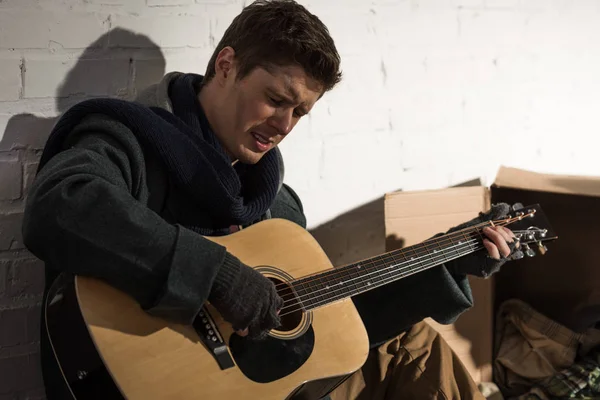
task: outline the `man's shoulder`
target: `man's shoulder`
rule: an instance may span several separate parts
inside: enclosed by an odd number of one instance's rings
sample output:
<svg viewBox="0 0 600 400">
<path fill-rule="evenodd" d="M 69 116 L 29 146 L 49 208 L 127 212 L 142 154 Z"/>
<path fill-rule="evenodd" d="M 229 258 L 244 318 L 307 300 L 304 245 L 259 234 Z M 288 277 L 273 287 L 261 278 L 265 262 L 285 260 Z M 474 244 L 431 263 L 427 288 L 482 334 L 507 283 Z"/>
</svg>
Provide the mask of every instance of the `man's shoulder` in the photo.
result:
<svg viewBox="0 0 600 400">
<path fill-rule="evenodd" d="M 74 126 L 69 135 L 68 142 L 78 142 L 82 140 L 91 141 L 100 140 L 112 146 L 129 149 L 133 148 L 136 149 L 141 146 L 134 133 L 127 125 L 113 117 L 100 113 L 91 113 L 84 117 Z"/>
<path fill-rule="evenodd" d="M 299 196 L 289 185 L 283 183 L 279 191 L 271 208 L 270 209 L 272 218 L 281 218 L 289 220 L 296 223 L 304 228 L 306 228 L 307 221 L 303 210 L 303 206 Z"/>
</svg>

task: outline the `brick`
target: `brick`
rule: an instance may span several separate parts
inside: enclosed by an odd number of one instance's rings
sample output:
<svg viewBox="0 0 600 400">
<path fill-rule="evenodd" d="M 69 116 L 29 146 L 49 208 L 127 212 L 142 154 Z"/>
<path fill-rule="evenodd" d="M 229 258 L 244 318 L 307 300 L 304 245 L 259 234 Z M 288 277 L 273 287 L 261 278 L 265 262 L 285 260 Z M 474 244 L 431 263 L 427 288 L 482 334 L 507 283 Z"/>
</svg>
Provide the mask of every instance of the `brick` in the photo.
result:
<svg viewBox="0 0 600 400">
<path fill-rule="evenodd" d="M 39 341 L 40 318 L 41 312 L 41 306 L 36 306 L 0 310 L 0 346 L 4 347 L 31 343 Z"/>
<path fill-rule="evenodd" d="M 21 71 L 20 67 L 21 63 L 21 59 L 5 59 L 0 61 L 0 101 L 14 101 L 19 99 L 21 88 Z"/>
<path fill-rule="evenodd" d="M 107 45 L 111 48 L 107 51 L 114 53 L 114 48 L 127 48 L 144 49 L 144 53 L 146 53 L 147 49 L 151 49 L 158 53 L 162 53 L 162 51 L 156 42 L 151 39 L 147 35 L 138 33 L 131 30 L 116 26 L 108 32 L 108 40 Z"/>
<path fill-rule="evenodd" d="M 47 48 L 53 44 L 60 47 L 77 49 L 86 48 L 92 44 L 96 46 L 101 46 L 102 42 L 94 42 L 105 33 L 108 25 L 107 16 L 98 15 L 93 13 L 40 11 L 28 10 L 7 10 L 0 13 L 0 48 L 36 49 Z"/>
<path fill-rule="evenodd" d="M 111 6 L 118 5 L 124 5 L 128 3 L 129 2 L 134 2 L 131 0 L 86 0 L 87 3 L 101 5 L 107 5 Z"/>
<path fill-rule="evenodd" d="M 186 49 L 182 54 L 169 54 L 165 55 L 166 63 L 166 71 L 197 72 L 203 74 L 213 52 L 211 48 L 205 48 L 203 49 Z"/>
<path fill-rule="evenodd" d="M 23 196 L 26 197 L 32 184 L 34 182 L 39 164 L 37 161 L 33 163 L 26 163 L 23 167 Z"/>
<path fill-rule="evenodd" d="M 118 46 L 111 40 L 110 47 L 142 47 L 148 48 L 165 47 L 206 47 L 209 43 L 209 23 L 207 17 L 203 16 L 177 15 L 149 16 L 135 16 L 128 15 L 124 16 L 114 16 L 112 26 L 132 31 L 145 36 L 149 39 L 141 43 L 138 37 L 124 38 Z"/>
<path fill-rule="evenodd" d="M 64 97 L 76 94 L 82 94 L 94 96 L 114 96 L 126 89 L 129 76 L 129 59 L 88 59 L 75 61 L 53 60 L 32 60 L 26 59 L 25 63 L 26 67 L 23 98 Z"/>
<path fill-rule="evenodd" d="M 20 160 L 0 160 L 0 200 L 15 200 L 21 198 L 21 192 L 23 175 Z"/>
<path fill-rule="evenodd" d="M 47 118 L 41 117 L 31 114 L 20 114 L 16 115 L 0 115 L 0 134 L 4 133 L 0 141 L 0 151 L 10 151 L 8 150 L 31 148 L 29 149 L 39 150 L 43 148 L 50 132 L 56 120 L 55 118 Z"/>
<path fill-rule="evenodd" d="M 43 383 L 41 371 L 40 357 L 39 353 L 0 359 L 0 384 L 0 393 L 8 393 L 27 390 L 32 388 L 41 387 Z"/>
<path fill-rule="evenodd" d="M 10 271 L 11 261 L 7 260 L 0 260 L 0 298 L 5 297 L 8 289 L 10 285 L 9 276 Z"/>
<path fill-rule="evenodd" d="M 23 213 L 16 213 L 12 214 L 6 214 L 0 215 L 0 251 L 20 249 L 24 247 L 22 242 L 23 242 L 21 230 L 21 226 L 23 217 Z"/>
<path fill-rule="evenodd" d="M 194 0 L 147 0 L 147 5 L 151 7 L 169 6 L 173 6 L 186 5 L 194 4 Z"/>
<path fill-rule="evenodd" d="M 43 293 L 45 280 L 44 273 L 44 265 L 42 261 L 37 259 L 20 259 L 12 261 L 10 270 L 9 279 L 10 285 L 7 291 L 7 295 L 14 297 L 28 295 L 33 295 L 37 296 Z"/>
</svg>

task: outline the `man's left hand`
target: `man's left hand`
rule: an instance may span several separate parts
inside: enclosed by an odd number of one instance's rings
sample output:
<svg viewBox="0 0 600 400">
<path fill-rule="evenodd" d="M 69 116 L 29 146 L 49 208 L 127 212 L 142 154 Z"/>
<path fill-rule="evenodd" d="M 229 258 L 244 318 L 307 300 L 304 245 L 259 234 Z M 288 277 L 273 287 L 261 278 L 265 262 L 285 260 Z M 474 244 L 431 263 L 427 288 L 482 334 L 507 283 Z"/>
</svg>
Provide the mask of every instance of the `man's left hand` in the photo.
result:
<svg viewBox="0 0 600 400">
<path fill-rule="evenodd" d="M 507 228 L 500 226 L 496 226 L 494 227 L 487 227 L 482 230 L 487 239 L 483 239 L 483 246 L 487 249 L 489 257 L 497 260 L 508 257 L 513 252 L 509 245 L 515 242 L 516 238 L 512 231 Z M 518 240 L 514 247 L 519 248 L 520 246 Z"/>
<path fill-rule="evenodd" d="M 520 248 L 519 242 L 510 229 L 501 226 L 485 227 L 482 232 L 487 237 L 483 239 L 483 244 L 487 252 L 479 251 L 446 263 L 446 266 L 450 272 L 456 273 L 473 275 L 486 278 L 499 271 L 500 268 L 506 261 L 523 258 L 523 254 Z M 482 213 L 477 217 L 472 220 L 451 229 L 448 233 L 486 222 L 492 220 L 500 219 L 506 216 L 510 210 L 510 206 L 505 203 L 494 204 L 487 213 Z"/>
</svg>

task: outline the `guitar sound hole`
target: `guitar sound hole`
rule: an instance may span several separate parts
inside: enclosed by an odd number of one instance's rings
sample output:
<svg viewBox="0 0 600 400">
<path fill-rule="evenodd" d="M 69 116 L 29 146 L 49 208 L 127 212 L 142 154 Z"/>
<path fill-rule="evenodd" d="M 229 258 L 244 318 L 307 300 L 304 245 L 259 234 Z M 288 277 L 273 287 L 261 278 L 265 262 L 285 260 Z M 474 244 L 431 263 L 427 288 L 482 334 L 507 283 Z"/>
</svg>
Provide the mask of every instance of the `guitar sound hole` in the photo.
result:
<svg viewBox="0 0 600 400">
<path fill-rule="evenodd" d="M 280 314 L 282 326 L 277 328 L 277 331 L 284 332 L 290 332 L 296 330 L 301 323 L 303 318 L 303 309 L 299 301 L 297 294 L 294 292 L 289 284 L 276 278 L 270 278 L 270 279 L 275 285 L 280 296 L 284 301 Z"/>
</svg>

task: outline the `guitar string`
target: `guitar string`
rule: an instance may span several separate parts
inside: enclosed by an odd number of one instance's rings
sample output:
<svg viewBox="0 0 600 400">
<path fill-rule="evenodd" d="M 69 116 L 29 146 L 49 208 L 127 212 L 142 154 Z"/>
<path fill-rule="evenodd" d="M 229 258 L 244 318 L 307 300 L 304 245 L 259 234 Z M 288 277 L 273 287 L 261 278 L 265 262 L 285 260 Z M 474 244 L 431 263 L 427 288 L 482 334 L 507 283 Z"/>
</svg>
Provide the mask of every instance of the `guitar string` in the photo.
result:
<svg viewBox="0 0 600 400">
<path fill-rule="evenodd" d="M 518 216 L 509 220 L 499 220 L 493 223 L 493 225 L 488 221 L 447 234 L 442 237 L 428 239 L 418 244 L 424 244 L 428 242 L 435 241 L 437 245 L 441 244 L 453 243 L 452 239 L 465 235 L 465 233 L 475 233 L 479 227 L 492 226 L 497 225 L 504 226 L 520 219 Z M 352 265 L 347 265 L 345 266 L 339 267 L 296 278 L 285 282 L 281 282 L 275 285 L 276 288 L 285 287 L 289 287 L 289 285 L 304 279 L 312 278 L 303 282 L 304 283 L 309 283 L 321 279 L 323 274 L 335 271 L 342 273 L 345 268 Z M 397 255 L 410 248 L 394 250 L 372 258 L 393 257 L 393 255 Z M 371 259 L 362 260 L 362 262 L 369 263 Z M 413 252 L 417 253 L 414 249 Z M 360 260 L 357 264 L 361 263 Z"/>
<path fill-rule="evenodd" d="M 439 257 L 440 255 L 437 251 L 433 253 L 426 250 L 425 252 L 418 252 L 413 249 L 413 254 L 416 256 L 409 255 L 410 261 L 406 256 L 405 252 L 392 252 L 357 263 L 348 265 L 347 266 L 322 272 L 317 280 L 328 289 L 328 283 L 332 281 L 344 281 L 344 278 L 348 278 L 348 272 L 357 271 L 359 264 L 368 273 L 362 273 L 347 280 L 352 281 L 367 278 L 375 273 L 380 274 L 382 270 L 393 268 L 406 264 L 415 264 L 414 261 L 435 254 Z M 313 294 L 316 290 L 304 289 L 292 284 L 300 282 L 297 280 L 291 283 L 294 291 L 290 290 L 290 287 L 286 285 L 286 293 L 280 296 L 284 299 L 284 306 L 290 295 L 294 299 L 298 298 L 305 299 Z M 465 242 L 469 243 L 471 239 L 473 232 L 469 232 L 470 238 L 463 233 L 462 237 L 466 239 L 458 244 L 453 241 L 443 241 L 452 244 L 452 246 L 447 246 L 441 250 L 442 255 L 447 251 Z M 394 262 L 395 265 L 380 268 L 381 260 L 385 263 Z M 396 255 L 405 259 L 398 263 Z M 480 232 L 477 232 L 482 240 L 483 238 Z M 326 276 L 327 282 L 321 282 Z M 314 282 L 316 279 L 312 279 L 307 282 Z M 298 289 L 306 293 L 300 294 Z M 317 289 L 318 292 L 324 289 Z M 487 223 L 481 224 L 486 225 Z"/>
<path fill-rule="evenodd" d="M 441 264 L 445 261 L 451 261 L 446 257 L 437 256 L 431 257 L 422 261 L 398 268 L 400 264 L 392 265 L 375 272 L 378 272 L 387 269 L 391 270 L 387 272 L 381 273 L 374 277 L 374 284 L 368 284 L 363 289 L 371 286 L 372 289 L 381 286 L 380 283 L 385 283 L 389 277 L 402 276 L 406 271 L 414 273 L 423 271 L 429 266 L 433 267 Z M 318 300 L 317 304 L 322 301 L 326 302 L 335 301 L 335 295 L 344 294 L 346 298 L 349 292 L 346 285 L 350 280 L 344 281 L 344 286 L 339 287 L 331 286 L 325 289 L 326 293 L 314 296 L 312 292 L 285 300 L 280 312 L 280 316 L 287 315 L 281 311 L 300 305 L 295 311 L 303 309 L 313 309 L 313 304 L 306 308 L 300 304 L 310 300 Z M 473 239 L 470 243 L 458 245 L 461 247 L 455 251 L 460 257 L 483 248 L 483 246 L 479 247 L 472 247 L 477 241 Z M 367 290 L 359 290 L 355 295 Z M 356 290 L 356 288 L 351 288 L 350 291 Z M 341 290 L 344 293 L 335 293 Z M 374 274 L 372 271 L 369 275 Z M 459 251 L 463 251 L 462 255 Z M 358 279 L 354 277 L 352 280 Z"/>
<path fill-rule="evenodd" d="M 298 308 L 281 313 L 278 315 L 281 317 L 300 311 L 306 311 L 315 309 L 321 306 L 329 304 L 334 301 L 341 300 L 350 296 L 344 295 L 338 299 L 334 298 L 328 298 L 313 305 L 307 310 L 306 310 L 301 306 Z M 395 275 L 385 279 L 382 284 L 388 283 L 425 270 L 439 265 L 436 261 L 427 265 L 423 266 L 409 274 L 404 274 L 403 272 L 397 273 Z M 354 295 L 362 293 L 376 288 L 381 285 L 375 285 L 375 286 L 362 292 L 356 293 Z M 476 251 L 485 248 L 482 246 L 478 246 Z M 281 312 L 286 308 L 292 308 L 293 305 L 282 308 Z M 470 254 L 468 252 L 464 254 Z"/>
<path fill-rule="evenodd" d="M 386 267 L 385 269 L 389 269 L 392 268 L 392 271 L 388 271 L 386 274 L 392 274 L 398 272 L 402 273 L 408 269 L 412 271 L 418 269 L 417 273 L 421 271 L 421 265 L 415 265 L 417 264 L 421 264 L 426 261 L 432 261 L 433 259 L 432 257 L 431 259 L 415 263 L 413 258 L 413 260 L 403 261 L 398 264 Z M 435 260 L 435 264 L 434 266 L 442 264 L 446 261 L 447 262 L 482 249 L 486 246 L 479 247 L 475 247 L 473 250 L 472 244 L 477 244 L 477 240 L 471 240 L 468 242 L 464 242 L 460 245 L 466 244 L 470 244 L 469 248 L 466 249 L 467 246 L 462 246 L 463 248 L 459 250 L 464 252 L 465 248 L 467 251 L 461 254 L 458 250 L 455 250 L 459 257 L 454 257 L 449 259 L 439 254 L 435 254 L 434 258 L 443 258 L 440 263 L 440 260 Z M 285 304 L 293 301 L 293 304 L 298 304 L 298 300 L 304 301 L 310 298 L 310 296 L 316 292 L 325 290 L 329 292 L 322 294 L 316 296 L 323 297 L 330 293 L 330 290 L 332 287 L 337 291 L 347 287 L 348 286 L 344 286 L 336 289 L 335 286 L 340 284 L 336 284 L 327 288 L 322 288 L 315 291 L 298 296 L 294 296 L 290 299 L 286 300 L 281 310 L 291 307 L 288 305 L 287 307 Z M 412 266 L 406 266 L 400 269 L 393 269 L 409 261 L 411 261 Z M 362 279 L 362 276 L 358 276 L 342 282 L 345 284 L 352 280 Z M 513 233 L 526 233 L 527 231 L 514 230 Z M 381 274 L 375 278 L 381 277 L 385 274 Z M 364 292 L 363 288 L 358 292 Z M 352 288 L 351 290 L 356 290 L 356 288 Z M 379 287 L 377 284 L 375 287 Z M 356 293 L 352 295 L 359 294 Z M 384 269 L 380 269 L 380 271 Z M 386 278 L 382 278 L 385 280 Z M 336 296 L 340 294 L 338 293 Z M 365 282 L 358 282 L 361 283 Z"/>
<path fill-rule="evenodd" d="M 351 280 L 359 279 L 381 271 L 375 263 L 376 256 L 371 259 L 365 260 L 362 262 L 352 264 L 342 267 L 319 272 L 320 277 L 315 277 L 313 274 L 313 278 L 302 283 L 308 283 L 323 279 L 323 274 L 331 274 L 326 278 L 329 280 L 335 279 L 336 280 L 343 280 L 343 278 L 348 276 L 347 273 L 350 269 L 357 268 L 357 265 L 365 266 L 366 273 L 350 279 Z M 405 263 L 409 263 L 415 260 L 433 254 L 430 252 L 423 252 L 419 253 L 414 250 L 412 251 L 417 256 L 412 258 L 412 260 L 408 260 L 402 251 L 393 251 L 380 256 L 378 261 L 391 261 L 396 262 L 396 255 L 404 257 L 405 261 L 391 267 L 396 267 Z M 298 294 L 298 296 L 290 290 L 290 284 L 298 283 L 299 280 L 304 278 L 300 278 L 283 283 L 286 285 L 283 285 L 288 293 L 287 293 L 282 296 L 286 301 L 285 297 L 292 296 L 292 298 L 305 298 L 313 292 Z M 438 246 L 440 242 L 452 243 L 454 246 L 448 246 L 442 249 L 442 252 L 456 246 L 457 244 L 449 240 L 440 240 L 443 238 L 439 238 Z M 474 239 L 466 238 L 467 242 Z M 477 226 L 487 225 L 487 222 Z M 472 234 L 476 229 L 470 229 Z M 465 232 L 462 232 L 462 237 L 465 237 Z M 294 288 L 297 292 L 299 288 L 294 286 Z M 481 238 L 481 233 L 477 232 L 479 235 Z M 300 290 L 307 291 L 305 288 Z M 384 269 L 391 268 L 389 266 Z M 281 283 L 278 287 L 282 287 Z M 497 223 L 499 226 L 501 223 Z"/>
<path fill-rule="evenodd" d="M 355 280 L 359 280 L 363 281 L 370 276 L 376 278 L 383 274 L 383 270 L 392 269 L 392 273 L 395 268 L 402 266 L 403 269 L 417 267 L 417 265 L 428 260 L 418 261 L 434 254 L 425 254 L 420 256 L 414 257 L 400 261 L 397 260 L 393 257 L 386 261 L 398 262 L 397 264 L 391 265 L 377 266 L 374 262 L 360 263 L 361 267 L 368 264 L 373 264 L 373 268 L 365 268 L 368 272 L 357 276 L 346 279 L 340 279 L 344 284 Z M 324 283 L 325 287 L 314 290 L 301 289 L 307 293 L 295 295 L 294 293 L 285 293 L 283 296 L 280 294 L 282 298 L 291 294 L 293 298 L 285 300 L 284 303 L 289 300 L 295 300 L 297 299 L 304 300 L 311 295 L 320 291 L 328 291 L 331 287 L 338 286 L 338 282 L 334 283 L 328 284 Z M 468 241 L 462 243 L 447 247 L 440 251 L 441 252 L 467 244 L 477 244 L 477 239 L 471 239 Z M 443 255 L 438 253 L 434 257 L 443 257 Z M 347 277 L 348 275 L 340 276 L 339 278 Z M 408 264 L 410 265 L 403 266 L 403 264 Z M 325 294 L 321 294 L 317 296 L 322 296 Z M 448 262 L 447 257 L 444 257 Z"/>
<path fill-rule="evenodd" d="M 477 244 L 477 240 L 472 239 L 459 245 L 457 245 L 445 248 L 444 250 L 448 250 L 452 247 L 461 247 L 461 251 L 468 250 L 462 254 L 460 254 L 458 249 L 455 250 L 459 257 L 453 257 L 449 259 L 443 254 L 430 253 L 425 256 L 417 257 L 417 259 L 425 257 L 429 254 L 430 258 L 416 263 L 414 262 L 415 258 L 397 263 L 397 264 L 378 269 L 367 274 L 364 276 L 371 275 L 375 272 L 380 272 L 375 278 L 384 279 L 381 281 L 376 283 L 373 288 L 378 287 L 377 283 L 383 282 L 387 279 L 385 275 L 401 274 L 408 269 L 413 273 L 422 271 L 430 266 L 423 268 L 422 264 L 425 262 L 434 262 L 433 266 L 443 264 L 443 262 L 452 260 L 484 248 L 486 246 L 476 247 L 473 250 L 473 243 Z M 347 298 L 348 288 L 347 283 L 354 280 L 363 278 L 363 276 L 359 276 L 341 282 L 345 285 L 338 288 L 335 287 L 341 284 L 336 284 L 301 295 L 297 296 L 291 293 L 293 297 L 285 301 L 281 311 L 298 304 L 298 299 L 302 302 L 309 300 L 317 299 L 317 296 L 320 297 L 331 295 L 332 291 L 336 292 L 342 290 L 342 292 Z M 314 296 L 315 292 L 325 290 L 328 292 L 326 293 Z M 397 268 L 406 263 L 412 264 L 401 268 Z M 381 271 L 385 270 L 390 269 L 392 270 L 382 274 Z M 334 293 L 333 299 L 338 300 L 334 298 L 341 293 Z M 329 297 L 325 297 L 325 301 L 331 301 Z M 292 302 L 294 303 L 290 305 L 286 305 L 284 304 Z M 363 287 L 358 293 L 364 292 Z M 356 287 L 349 289 L 352 290 L 356 290 Z M 367 283 L 369 288 L 370 282 Z"/>
</svg>

